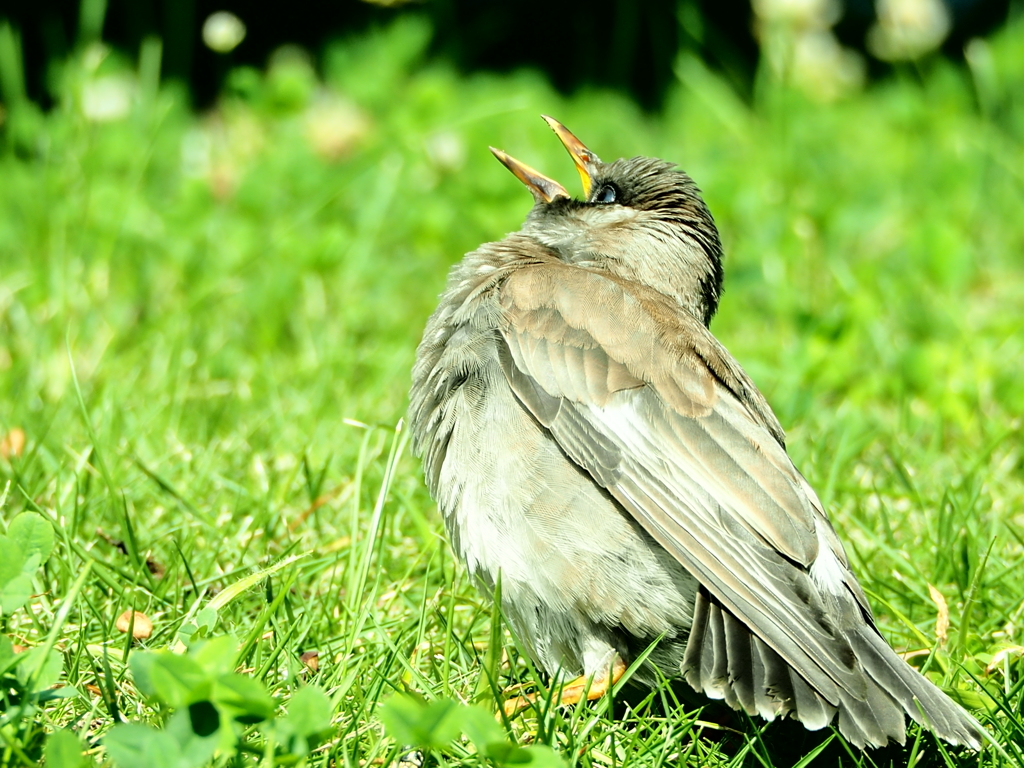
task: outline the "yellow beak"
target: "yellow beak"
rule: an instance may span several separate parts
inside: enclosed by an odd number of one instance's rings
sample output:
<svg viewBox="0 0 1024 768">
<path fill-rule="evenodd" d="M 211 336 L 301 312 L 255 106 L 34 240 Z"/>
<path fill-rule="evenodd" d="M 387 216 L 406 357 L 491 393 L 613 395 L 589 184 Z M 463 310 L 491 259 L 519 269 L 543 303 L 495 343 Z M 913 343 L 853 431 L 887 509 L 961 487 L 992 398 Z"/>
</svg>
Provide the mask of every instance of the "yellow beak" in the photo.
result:
<svg viewBox="0 0 1024 768">
<path fill-rule="evenodd" d="M 572 197 L 561 184 L 545 176 L 531 167 L 513 158 L 504 152 L 493 147 L 489 149 L 501 163 L 507 168 L 522 182 L 526 185 L 538 202 L 549 203 L 556 199 L 561 198 L 568 199 Z"/>
<path fill-rule="evenodd" d="M 555 119 L 542 114 L 543 118 L 553 130 L 571 156 L 581 177 L 585 198 L 589 197 L 592 184 L 592 170 L 594 165 L 601 162 L 597 155 L 590 150 L 563 125 Z"/>
</svg>

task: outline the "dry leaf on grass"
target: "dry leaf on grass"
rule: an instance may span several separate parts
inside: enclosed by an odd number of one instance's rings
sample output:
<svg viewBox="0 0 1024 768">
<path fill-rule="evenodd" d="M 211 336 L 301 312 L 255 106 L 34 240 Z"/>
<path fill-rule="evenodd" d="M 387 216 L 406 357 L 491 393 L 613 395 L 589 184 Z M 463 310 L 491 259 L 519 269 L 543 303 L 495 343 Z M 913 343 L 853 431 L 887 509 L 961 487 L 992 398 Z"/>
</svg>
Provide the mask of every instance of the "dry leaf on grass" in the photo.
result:
<svg viewBox="0 0 1024 768">
<path fill-rule="evenodd" d="M 1013 645 L 1001 649 L 993 656 L 991 662 L 987 665 L 985 670 L 986 674 L 991 674 L 1003 664 L 1009 656 L 1013 655 L 1024 656 L 1024 646 Z"/>
<path fill-rule="evenodd" d="M 300 659 L 304 665 L 308 667 L 311 671 L 316 672 L 319 666 L 319 655 L 317 651 L 308 651 L 301 654 Z"/>
<path fill-rule="evenodd" d="M 936 637 L 941 645 L 945 645 L 947 641 L 949 625 L 949 611 L 947 603 L 944 597 L 934 585 L 928 584 L 929 595 L 938 608 L 935 630 Z"/>
<path fill-rule="evenodd" d="M 150 637 L 153 629 L 153 625 L 150 619 L 143 612 L 134 611 L 134 623 L 132 623 L 132 611 L 128 610 L 118 616 L 116 620 L 116 628 L 123 633 L 127 633 L 131 625 L 133 638 L 138 639 L 146 639 Z"/>
<path fill-rule="evenodd" d="M 10 430 L 0 441 L 0 457 L 6 459 L 20 457 L 23 453 L 26 443 L 26 435 L 23 429 L 16 427 Z"/>
</svg>

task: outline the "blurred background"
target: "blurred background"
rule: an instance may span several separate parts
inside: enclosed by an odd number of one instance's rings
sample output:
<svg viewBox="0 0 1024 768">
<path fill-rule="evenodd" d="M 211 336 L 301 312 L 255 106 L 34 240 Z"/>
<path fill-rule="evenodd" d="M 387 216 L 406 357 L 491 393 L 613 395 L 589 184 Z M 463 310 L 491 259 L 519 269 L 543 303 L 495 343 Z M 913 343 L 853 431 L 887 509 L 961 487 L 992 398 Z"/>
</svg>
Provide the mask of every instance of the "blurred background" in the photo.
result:
<svg viewBox="0 0 1024 768">
<path fill-rule="evenodd" d="M 408 667 L 421 690 L 470 698 L 480 671 L 472 650 L 488 643 L 487 612 L 452 561 L 401 424 L 417 342 L 451 266 L 468 251 L 521 226 L 531 196 L 486 150 L 494 145 L 578 191 L 573 164 L 539 115 L 554 115 L 604 159 L 645 154 L 676 162 L 696 179 L 720 228 L 725 252 L 725 296 L 711 329 L 760 386 L 788 433 L 787 448 L 832 515 L 887 635 L 898 648 L 939 647 L 933 678 L 961 664 L 1000 713 L 1020 712 L 1024 666 L 1024 312 L 1024 3 L 1020 0 L 680 0 L 560 2 L 209 2 L 205 0 L 0 0 L 0 518 L 35 509 L 60 522 L 61 548 L 35 589 L 39 612 L 2 619 L 19 646 L 42 642 L 73 582 L 83 597 L 58 642 L 71 660 L 65 680 L 82 694 L 48 699 L 39 716 L 94 737 L 147 704 L 130 684 L 98 710 L 99 657 L 124 681 L 128 649 L 113 620 L 131 607 L 153 619 L 152 647 L 172 645 L 200 601 L 288 553 L 308 553 L 284 581 L 247 591 L 219 613 L 220 630 L 245 638 L 258 678 L 285 699 L 304 671 L 303 651 L 319 650 L 323 687 L 343 686 L 335 721 L 348 724 L 324 762 L 394 761 L 391 743 L 366 723 L 383 691 L 405 686 Z M 452 629 L 468 638 L 463 666 L 438 666 L 426 647 L 450 647 Z M 20 730 L 25 767 L 34 764 L 48 726 Z M 1018 718 L 1001 730 L 1001 744 L 1024 743 Z"/>
<path fill-rule="evenodd" d="M 154 387 L 183 359 L 191 375 L 256 400 L 294 387 L 295 407 L 310 417 L 281 425 L 301 439 L 336 422 L 337 412 L 392 424 L 403 412 L 409 365 L 419 333 L 452 262 L 474 246 L 519 226 L 529 200 L 485 150 L 495 144 L 571 185 L 565 158 L 537 115 L 557 115 L 602 156 L 654 154 L 679 162 L 702 186 L 725 237 L 728 290 L 716 328 L 774 398 L 786 422 L 799 423 L 814 395 L 836 403 L 884 397 L 893 405 L 923 394 L 964 421 L 984 398 L 1023 400 L 1005 358 L 1012 318 L 994 311 L 999 290 L 1017 296 L 1020 263 L 1021 127 L 1024 123 L 1024 20 L 1017 0 L 689 0 L 487 3 L 453 0 L 267 4 L 196 1 L 43 0 L 0 8 L 0 197 L 0 279 L 20 276 L 0 307 L 0 367 L 16 401 L 39 409 L 66 394 L 65 331 L 89 372 L 116 342 L 120 351 L 108 384 L 117 390 L 118 365 L 135 365 Z M 210 421 L 201 408 L 183 410 L 178 428 L 206 433 Z M 978 392 L 974 362 L 953 361 L 965 349 L 984 358 L 989 382 Z M 219 416 L 227 425 L 261 409 L 231 400 Z"/>
<path fill-rule="evenodd" d="M 28 97 L 47 105 L 57 97 L 60 64 L 79 43 L 98 38 L 128 57 L 136 56 L 143 41 L 151 36 L 163 41 L 162 76 L 186 84 L 197 107 L 208 107 L 221 91 L 232 66 L 264 66 L 272 52 L 285 43 L 300 46 L 319 62 L 328 46 L 340 38 L 362 35 L 407 14 L 427 19 L 432 32 L 427 54 L 453 63 L 465 72 L 483 69 L 504 72 L 523 67 L 539 68 L 565 94 L 586 84 L 616 88 L 649 110 L 662 106 L 673 75 L 673 67 L 681 51 L 696 55 L 724 74 L 736 89 L 749 96 L 760 57 L 784 55 L 776 38 L 781 32 L 796 37 L 790 42 L 798 77 L 815 77 L 808 70 L 838 68 L 851 84 L 889 74 L 891 62 L 916 59 L 935 51 L 960 60 L 968 40 L 987 35 L 1007 21 L 1013 0 L 725 0 L 574 1 L 555 3 L 534 0 L 512 3 L 481 3 L 470 0 L 348 0 L 330 3 L 296 0 L 283 9 L 279 3 L 200 0 L 135 1 L 131 0 L 47 0 L 16 3 L 0 14 L 21 32 Z"/>
</svg>

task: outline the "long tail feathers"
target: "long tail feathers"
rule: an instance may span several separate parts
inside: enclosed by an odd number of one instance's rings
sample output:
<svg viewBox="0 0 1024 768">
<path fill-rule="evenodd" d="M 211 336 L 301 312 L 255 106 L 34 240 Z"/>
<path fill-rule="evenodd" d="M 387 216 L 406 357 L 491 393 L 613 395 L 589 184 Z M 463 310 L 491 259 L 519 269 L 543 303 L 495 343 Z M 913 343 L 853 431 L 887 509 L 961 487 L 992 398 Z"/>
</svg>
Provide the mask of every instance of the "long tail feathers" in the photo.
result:
<svg viewBox="0 0 1024 768">
<path fill-rule="evenodd" d="M 947 742 L 979 748 L 986 735 L 980 725 L 935 686 L 898 657 L 873 627 L 865 623 L 848 638 L 862 667 L 866 682 L 866 696 L 855 696 L 840 688 L 838 701 L 829 701 L 810 685 L 773 650 L 702 590 L 697 596 L 693 623 L 682 663 L 683 676 L 692 687 L 710 697 L 723 700 L 732 707 L 769 719 L 790 714 L 811 730 L 823 729 L 838 715 L 838 728 L 847 740 L 858 747 L 885 745 L 889 741 L 905 742 L 905 713 Z"/>
</svg>

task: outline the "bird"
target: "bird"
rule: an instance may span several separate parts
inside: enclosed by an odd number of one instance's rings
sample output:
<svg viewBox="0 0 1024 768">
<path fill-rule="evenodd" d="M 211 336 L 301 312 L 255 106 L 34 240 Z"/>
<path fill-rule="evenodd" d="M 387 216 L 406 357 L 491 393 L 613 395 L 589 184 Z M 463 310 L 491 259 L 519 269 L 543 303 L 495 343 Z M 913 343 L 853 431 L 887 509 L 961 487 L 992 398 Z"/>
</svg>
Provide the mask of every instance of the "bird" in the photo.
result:
<svg viewBox="0 0 1024 768">
<path fill-rule="evenodd" d="M 836 531 L 816 494 L 787 454 L 784 431 L 763 395 L 708 327 L 723 291 L 722 245 L 714 220 L 693 179 L 674 164 L 647 156 L 603 162 L 556 119 L 543 116 L 570 155 L 582 180 L 584 196 L 576 199 L 557 182 L 495 147 L 490 150 L 529 190 L 535 201 L 520 230 L 476 248 L 451 268 L 439 305 L 427 321 L 413 367 L 408 416 L 413 443 L 451 544 L 480 591 L 491 596 L 500 582 L 501 611 L 521 645 L 541 670 L 575 677 L 563 685 L 558 701 L 565 705 L 603 696 L 649 647 L 631 682 L 653 684 L 661 675 L 682 680 L 707 697 L 766 720 L 790 716 L 812 731 L 834 724 L 849 743 L 863 749 L 905 742 L 907 715 L 947 742 L 979 749 L 987 733 L 977 721 L 899 656 L 882 636 Z M 511 713 L 530 702 L 521 697 L 505 709 Z"/>
</svg>

